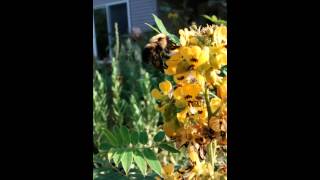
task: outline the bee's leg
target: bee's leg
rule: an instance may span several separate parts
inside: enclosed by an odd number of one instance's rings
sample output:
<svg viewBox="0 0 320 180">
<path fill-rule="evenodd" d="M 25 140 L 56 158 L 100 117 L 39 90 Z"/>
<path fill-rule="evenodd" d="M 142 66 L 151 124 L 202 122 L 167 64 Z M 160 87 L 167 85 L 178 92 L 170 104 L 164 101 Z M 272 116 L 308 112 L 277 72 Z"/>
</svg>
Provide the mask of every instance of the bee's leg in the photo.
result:
<svg viewBox="0 0 320 180">
<path fill-rule="evenodd" d="M 169 53 L 165 52 L 164 51 L 163 56 L 165 59 L 169 59 L 170 57 Z"/>
<path fill-rule="evenodd" d="M 164 61 L 163 59 L 161 62 L 163 68 L 165 69 L 169 68 L 168 67 Z"/>
<path fill-rule="evenodd" d="M 164 68 L 167 69 L 168 67 L 166 63 L 164 61 L 163 65 L 164 63 Z"/>
<path fill-rule="evenodd" d="M 169 66 L 166 65 L 165 60 L 169 59 L 169 57 L 167 57 L 167 56 L 164 52 L 161 57 L 161 64 L 164 69 L 165 69 Z"/>
</svg>

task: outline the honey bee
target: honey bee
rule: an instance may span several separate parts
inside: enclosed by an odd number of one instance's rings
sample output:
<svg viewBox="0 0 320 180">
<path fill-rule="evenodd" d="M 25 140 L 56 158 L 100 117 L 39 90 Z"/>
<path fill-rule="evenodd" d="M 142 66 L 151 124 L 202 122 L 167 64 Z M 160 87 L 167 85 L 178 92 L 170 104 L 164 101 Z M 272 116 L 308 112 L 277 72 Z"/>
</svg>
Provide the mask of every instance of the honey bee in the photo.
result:
<svg viewBox="0 0 320 180">
<path fill-rule="evenodd" d="M 160 33 L 152 37 L 149 41 L 149 42 L 144 48 L 142 56 L 143 60 L 144 63 L 148 63 L 151 62 L 153 66 L 159 70 L 163 73 L 167 66 L 164 61 L 170 57 L 170 52 L 178 47 L 174 43 L 170 41 L 169 37 L 164 34 Z"/>
</svg>

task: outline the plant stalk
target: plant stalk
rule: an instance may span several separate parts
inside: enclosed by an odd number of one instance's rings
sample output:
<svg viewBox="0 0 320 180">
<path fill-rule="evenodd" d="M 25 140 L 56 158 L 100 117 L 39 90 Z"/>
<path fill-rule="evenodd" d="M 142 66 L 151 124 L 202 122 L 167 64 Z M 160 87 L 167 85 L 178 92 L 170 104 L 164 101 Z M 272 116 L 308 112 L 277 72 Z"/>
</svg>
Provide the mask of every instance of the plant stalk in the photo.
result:
<svg viewBox="0 0 320 180">
<path fill-rule="evenodd" d="M 209 146 L 210 162 L 212 166 L 213 170 L 213 177 L 215 173 L 215 167 L 216 157 L 217 141 L 216 139 L 215 139 L 211 141 L 209 145 Z"/>
</svg>

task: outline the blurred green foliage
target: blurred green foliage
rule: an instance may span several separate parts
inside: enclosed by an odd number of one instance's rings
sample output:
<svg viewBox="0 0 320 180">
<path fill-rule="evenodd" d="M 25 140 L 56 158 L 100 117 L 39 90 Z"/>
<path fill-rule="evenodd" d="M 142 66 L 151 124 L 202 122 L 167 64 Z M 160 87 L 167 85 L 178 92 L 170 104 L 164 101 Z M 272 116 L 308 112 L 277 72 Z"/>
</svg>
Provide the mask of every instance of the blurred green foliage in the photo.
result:
<svg viewBox="0 0 320 180">
<path fill-rule="evenodd" d="M 95 180 L 110 179 L 110 178 L 123 179 L 154 179 L 155 176 L 161 174 L 160 152 L 179 154 L 179 150 L 176 150 L 160 130 L 159 126 L 162 121 L 160 114 L 155 109 L 156 102 L 151 96 L 150 92 L 165 76 L 149 65 L 142 64 L 141 53 L 141 46 L 129 38 L 121 40 L 117 37 L 112 53 L 113 57 L 111 62 L 106 64 L 98 63 L 94 60 L 93 101 L 93 131 L 94 145 L 97 150 L 93 155 L 94 161 L 93 174 Z"/>
</svg>

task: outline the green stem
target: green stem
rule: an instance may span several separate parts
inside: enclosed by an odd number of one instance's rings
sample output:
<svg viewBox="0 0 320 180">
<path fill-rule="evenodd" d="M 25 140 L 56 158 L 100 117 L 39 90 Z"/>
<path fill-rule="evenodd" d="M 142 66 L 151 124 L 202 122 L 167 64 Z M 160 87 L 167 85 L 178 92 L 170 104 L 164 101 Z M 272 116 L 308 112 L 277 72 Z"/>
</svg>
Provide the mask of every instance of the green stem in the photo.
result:
<svg viewBox="0 0 320 180">
<path fill-rule="evenodd" d="M 208 114 L 208 123 L 209 121 L 209 120 L 212 115 L 212 113 L 210 105 L 210 100 L 209 96 L 208 89 L 207 85 L 205 85 L 205 98 Z"/>
<path fill-rule="evenodd" d="M 115 54 L 116 60 L 120 60 L 118 59 L 119 57 L 119 53 L 120 49 L 119 45 L 120 46 L 119 38 L 118 23 L 115 23 L 115 33 L 116 43 Z"/>
<path fill-rule="evenodd" d="M 213 170 L 214 174 L 215 172 L 214 168 L 215 170 L 216 155 L 217 141 L 214 139 L 209 145 L 210 158 L 210 162 L 212 166 Z"/>
</svg>

